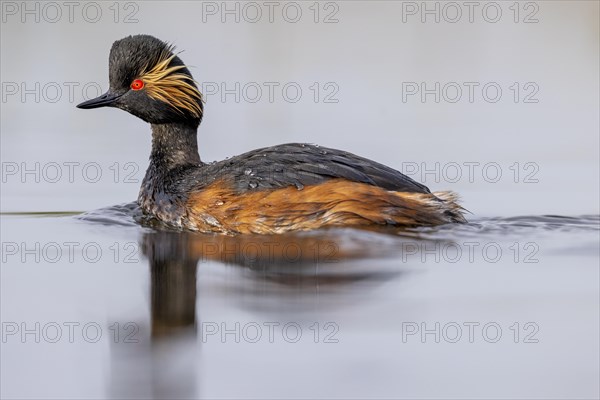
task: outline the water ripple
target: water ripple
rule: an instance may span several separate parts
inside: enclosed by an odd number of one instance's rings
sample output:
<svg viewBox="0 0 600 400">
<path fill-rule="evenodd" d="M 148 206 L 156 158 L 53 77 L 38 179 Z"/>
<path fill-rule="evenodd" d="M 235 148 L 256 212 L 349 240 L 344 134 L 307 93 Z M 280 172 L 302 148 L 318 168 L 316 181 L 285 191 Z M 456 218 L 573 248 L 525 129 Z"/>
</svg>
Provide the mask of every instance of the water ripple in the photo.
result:
<svg viewBox="0 0 600 400">
<path fill-rule="evenodd" d="M 529 216 L 472 218 L 467 224 L 450 224 L 433 227 L 425 227 L 405 230 L 391 229 L 376 230 L 383 233 L 396 233 L 402 235 L 415 236 L 413 235 L 424 236 L 428 235 L 437 236 L 443 233 L 452 233 L 458 235 L 462 235 L 504 233 L 535 230 L 540 231 L 560 231 L 564 232 L 583 231 L 600 231 L 600 215 L 563 216 L 555 215 L 529 215 Z M 94 223 L 100 223 L 106 225 L 152 225 L 157 222 L 144 217 L 136 202 L 130 202 L 91 211 L 75 216 L 78 219 Z"/>
</svg>

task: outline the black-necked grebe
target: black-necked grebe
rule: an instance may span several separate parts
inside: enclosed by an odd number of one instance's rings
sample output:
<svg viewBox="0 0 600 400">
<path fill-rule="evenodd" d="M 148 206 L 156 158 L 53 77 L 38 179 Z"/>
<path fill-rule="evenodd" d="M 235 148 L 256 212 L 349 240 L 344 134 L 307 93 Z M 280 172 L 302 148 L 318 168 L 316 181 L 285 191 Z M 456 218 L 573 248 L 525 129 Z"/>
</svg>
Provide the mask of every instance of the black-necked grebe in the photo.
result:
<svg viewBox="0 0 600 400">
<path fill-rule="evenodd" d="M 332 226 L 368 227 L 385 225 L 406 226 L 435 225 L 454 222 L 466 222 L 453 192 L 431 192 L 428 188 L 391 168 L 347 152 L 306 144 L 285 144 L 256 150 L 219 162 L 207 164 L 200 160 L 197 145 L 197 131 L 203 115 L 202 97 L 189 71 L 171 46 L 149 35 L 136 35 L 114 42 L 109 57 L 109 91 L 102 96 L 79 104 L 84 109 L 108 106 L 120 108 L 151 124 L 152 144 L 150 163 L 140 190 L 138 202 L 144 212 L 173 227 L 197 231 L 229 234 L 248 233 L 270 234 Z"/>
</svg>

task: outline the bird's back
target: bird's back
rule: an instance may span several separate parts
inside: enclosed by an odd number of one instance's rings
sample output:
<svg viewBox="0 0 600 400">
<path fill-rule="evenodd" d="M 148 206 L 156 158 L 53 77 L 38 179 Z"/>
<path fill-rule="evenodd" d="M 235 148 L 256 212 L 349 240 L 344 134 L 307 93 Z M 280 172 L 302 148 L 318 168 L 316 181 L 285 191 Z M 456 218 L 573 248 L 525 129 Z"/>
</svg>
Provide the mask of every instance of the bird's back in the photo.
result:
<svg viewBox="0 0 600 400">
<path fill-rule="evenodd" d="M 416 193 L 430 193 L 428 188 L 394 169 L 348 152 L 309 144 L 290 143 L 255 150 L 215 163 L 204 165 L 194 179 L 199 189 L 217 180 L 225 180 L 230 181 L 234 189 L 240 193 L 248 191 L 276 189 L 294 186 L 300 189 L 306 186 L 321 184 L 332 179 L 338 179 L 371 185 L 392 191 Z"/>
</svg>

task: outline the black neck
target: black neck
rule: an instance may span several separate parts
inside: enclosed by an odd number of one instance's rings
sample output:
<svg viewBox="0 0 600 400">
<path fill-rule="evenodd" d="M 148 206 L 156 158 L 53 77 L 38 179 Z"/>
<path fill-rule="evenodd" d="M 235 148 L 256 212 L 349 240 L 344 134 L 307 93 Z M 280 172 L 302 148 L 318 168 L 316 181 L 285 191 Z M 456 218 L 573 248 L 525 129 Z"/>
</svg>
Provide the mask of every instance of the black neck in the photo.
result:
<svg viewBox="0 0 600 400">
<path fill-rule="evenodd" d="M 150 158 L 151 164 L 162 169 L 168 170 L 177 167 L 202 164 L 198 153 L 197 136 L 197 126 L 180 123 L 170 123 L 168 124 L 152 124 L 152 149 Z"/>
<path fill-rule="evenodd" d="M 202 165 L 198 152 L 197 139 L 197 126 L 183 123 L 172 123 L 168 124 L 152 124 L 152 148 L 149 165 L 138 196 L 138 203 L 144 212 L 155 215 L 160 215 L 166 219 L 177 220 L 185 210 L 181 208 L 181 204 L 173 200 L 178 198 L 178 190 L 186 191 L 177 183 L 182 179 L 182 171 Z"/>
</svg>

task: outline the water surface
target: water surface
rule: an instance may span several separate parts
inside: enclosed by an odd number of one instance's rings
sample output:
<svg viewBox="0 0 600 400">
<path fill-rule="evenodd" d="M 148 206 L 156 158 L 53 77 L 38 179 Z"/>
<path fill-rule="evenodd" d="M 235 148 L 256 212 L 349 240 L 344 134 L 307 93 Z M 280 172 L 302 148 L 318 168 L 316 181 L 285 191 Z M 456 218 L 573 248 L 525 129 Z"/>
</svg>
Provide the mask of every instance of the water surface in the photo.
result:
<svg viewBox="0 0 600 400">
<path fill-rule="evenodd" d="M 2 396 L 8 398 L 323 398 L 361 398 L 502 397 L 593 397 L 598 395 L 598 304 L 599 216 L 527 216 L 508 218 L 471 218 L 470 224 L 397 231 L 366 231 L 335 229 L 278 236 L 250 236 L 232 237 L 168 231 L 138 224 L 139 212 L 133 203 L 82 214 L 60 213 L 2 214 L 3 263 L 2 268 Z"/>
</svg>

